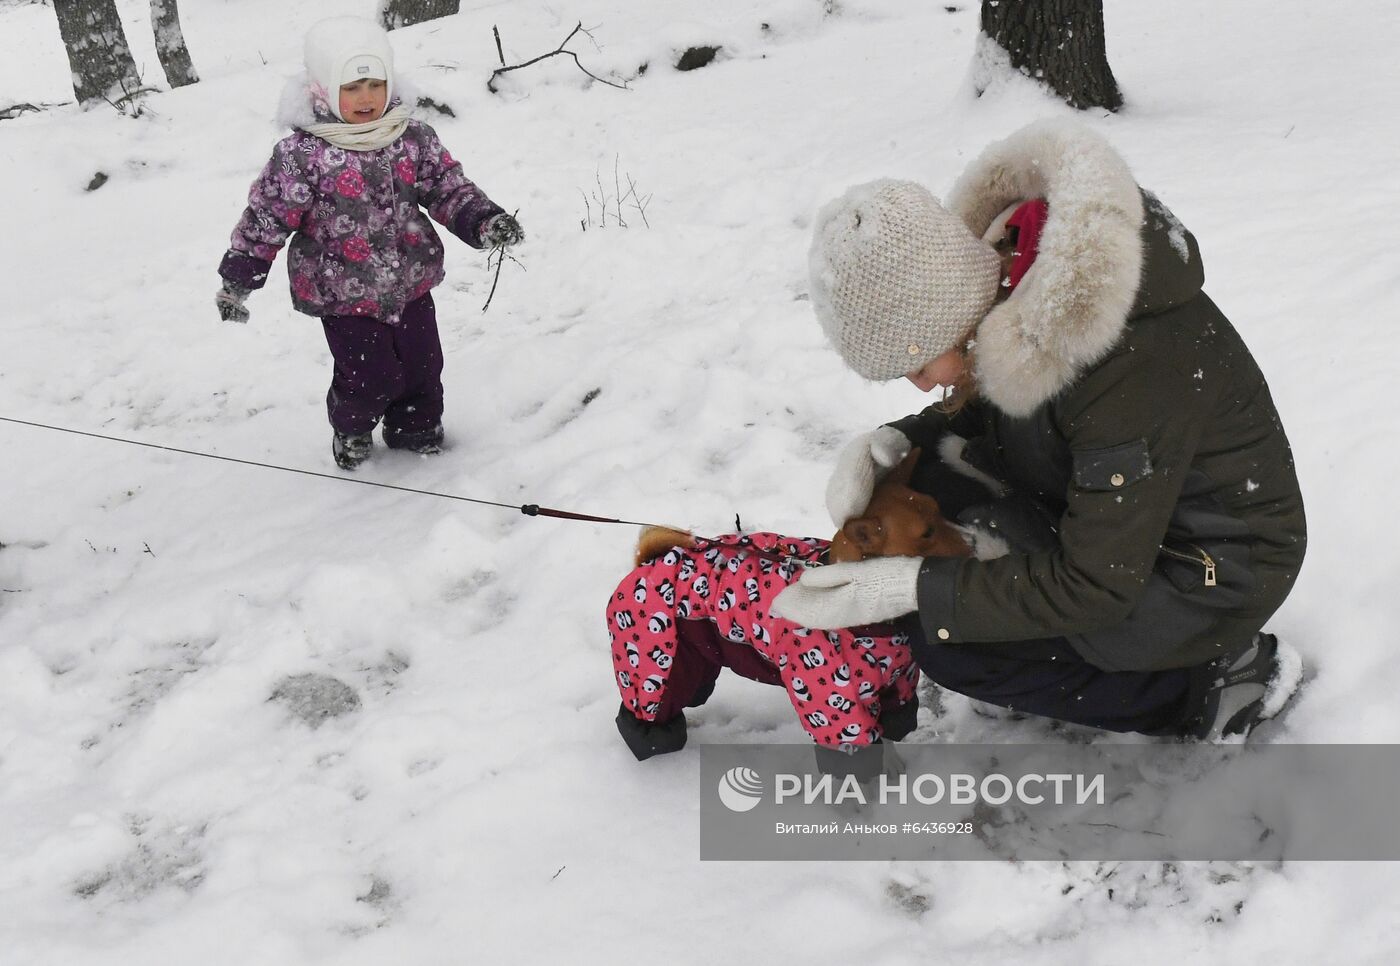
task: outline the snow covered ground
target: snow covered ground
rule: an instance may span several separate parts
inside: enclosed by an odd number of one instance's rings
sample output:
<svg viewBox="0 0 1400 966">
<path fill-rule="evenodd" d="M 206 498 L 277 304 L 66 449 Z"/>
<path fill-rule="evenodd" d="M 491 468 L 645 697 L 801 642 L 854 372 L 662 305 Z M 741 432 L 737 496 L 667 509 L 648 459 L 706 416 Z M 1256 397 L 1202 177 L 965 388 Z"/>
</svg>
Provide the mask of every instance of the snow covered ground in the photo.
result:
<svg viewBox="0 0 1400 966">
<path fill-rule="evenodd" d="M 0 963 L 714 962 L 1021 963 L 1391 963 L 1400 955 L 1396 872 L 1388 864 L 699 863 L 695 751 L 638 765 L 619 741 L 602 606 L 629 561 L 632 528 L 528 519 L 519 513 L 0 424 Z M 849 184 L 884 175 L 918 178 L 940 193 L 985 142 L 1066 108 L 1018 78 L 970 95 L 977 4 L 866 0 L 580 0 L 575 5 L 465 0 L 462 15 L 395 33 L 400 69 L 456 115 L 429 117 L 469 175 L 524 223 L 530 237 L 483 315 L 490 277 L 481 254 L 457 245 L 437 297 L 445 338 L 449 451 L 433 460 L 380 453 L 358 478 L 493 500 L 725 530 L 738 512 L 749 527 L 828 535 L 820 494 L 836 447 L 849 436 L 926 403 L 908 384 L 864 385 L 823 343 L 804 296 L 808 222 L 816 207 Z M 1400 473 L 1400 416 L 1394 411 L 1400 272 L 1391 254 L 1400 136 L 1392 118 L 1400 8 L 1388 1 L 1108 2 L 1109 58 L 1130 105 L 1118 116 L 1084 115 L 1199 236 L 1212 295 L 1260 358 L 1291 437 L 1308 503 L 1312 546 L 1299 586 L 1270 628 L 1301 649 L 1315 674 L 1290 715 L 1262 741 L 1400 741 L 1399 527 L 1385 496 Z M 67 107 L 0 123 L 1 416 L 331 473 L 323 400 L 330 360 L 317 323 L 290 310 L 282 262 L 242 328 L 216 320 L 214 271 L 251 180 L 280 134 L 271 117 L 307 25 L 328 13 L 370 13 L 370 0 L 186 0 L 183 25 L 202 83 L 153 97 L 139 120 Z M 67 68 L 50 7 L 0 2 L 0 104 L 68 100 Z M 724 677 L 713 701 L 692 715 L 692 743 L 804 740 L 782 692 Z M 580 20 L 594 32 L 570 44 L 594 74 L 635 78 L 626 92 L 594 84 L 562 56 L 512 75 L 487 93 L 497 25 L 512 63 L 552 50 Z M 925 717 L 922 740 L 1038 740 L 1040 725 L 985 721 L 952 697 L 942 718 Z M 583 231 L 586 193 L 613 189 L 614 169 L 652 197 L 645 218 Z M 343 683 L 337 718 L 306 724 L 286 695 L 307 674 Z M 119 1 L 137 59 L 159 80 L 144 0 Z M 722 44 L 719 61 L 695 73 L 669 69 L 682 48 Z"/>
</svg>

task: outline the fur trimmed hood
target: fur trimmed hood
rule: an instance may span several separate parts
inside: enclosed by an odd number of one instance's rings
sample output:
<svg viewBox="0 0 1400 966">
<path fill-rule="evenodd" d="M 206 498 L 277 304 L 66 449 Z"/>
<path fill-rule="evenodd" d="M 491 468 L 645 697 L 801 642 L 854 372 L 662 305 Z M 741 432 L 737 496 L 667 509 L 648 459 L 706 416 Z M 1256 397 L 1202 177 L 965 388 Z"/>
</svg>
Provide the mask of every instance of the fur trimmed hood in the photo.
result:
<svg viewBox="0 0 1400 966">
<path fill-rule="evenodd" d="M 276 116 L 277 124 L 290 128 L 303 130 L 312 125 L 322 123 L 344 123 L 331 111 L 327 92 L 304 70 L 287 78 L 280 95 Z M 393 81 L 393 95 L 386 107 L 386 112 L 401 104 L 413 105 L 417 103 L 418 89 L 410 82 L 395 74 Z"/>
<path fill-rule="evenodd" d="M 1073 383 L 1086 369 L 1103 358 L 1120 338 L 1134 307 L 1142 279 L 1144 206 L 1141 191 L 1123 159 L 1101 136 L 1076 121 L 1058 120 L 1038 121 L 987 147 L 954 184 L 946 205 L 980 238 L 1012 203 L 1033 198 L 1045 198 L 1049 211 L 1033 267 L 1006 301 L 993 307 L 976 331 L 975 367 L 979 390 L 993 404 L 1011 416 L 1025 416 Z"/>
</svg>

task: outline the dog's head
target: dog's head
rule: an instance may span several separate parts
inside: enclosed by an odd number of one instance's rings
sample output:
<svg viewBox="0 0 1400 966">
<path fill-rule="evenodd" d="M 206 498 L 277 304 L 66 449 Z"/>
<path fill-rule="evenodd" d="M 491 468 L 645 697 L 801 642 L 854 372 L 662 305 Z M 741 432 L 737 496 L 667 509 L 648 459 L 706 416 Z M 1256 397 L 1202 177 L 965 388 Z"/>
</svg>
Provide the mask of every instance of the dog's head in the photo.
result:
<svg viewBox="0 0 1400 966">
<path fill-rule="evenodd" d="M 921 451 L 916 448 L 876 486 L 870 502 L 863 515 L 847 522 L 832 540 L 828 558 L 834 563 L 857 561 L 874 557 L 903 556 L 926 557 L 967 557 L 973 555 L 973 549 L 960 531 L 943 516 L 937 501 L 933 497 L 911 489 L 908 484 Z"/>
</svg>

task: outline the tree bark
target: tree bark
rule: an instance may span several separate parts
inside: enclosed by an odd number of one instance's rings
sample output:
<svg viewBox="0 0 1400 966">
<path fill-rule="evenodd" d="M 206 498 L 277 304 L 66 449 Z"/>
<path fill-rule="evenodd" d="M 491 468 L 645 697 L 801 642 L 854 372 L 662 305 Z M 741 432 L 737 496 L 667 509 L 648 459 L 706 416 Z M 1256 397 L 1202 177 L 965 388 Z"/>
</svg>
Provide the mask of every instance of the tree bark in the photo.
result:
<svg viewBox="0 0 1400 966">
<path fill-rule="evenodd" d="M 151 0 L 151 21 L 157 53 L 168 82 L 173 89 L 197 83 L 199 79 L 184 39 L 179 17 L 178 0 Z"/>
<path fill-rule="evenodd" d="M 132 97 L 139 91 L 141 83 L 113 0 L 52 0 L 70 65 L 75 96 L 80 104 L 86 107 L 98 102 L 119 103 Z"/>
<path fill-rule="evenodd" d="M 981 29 L 984 35 L 1004 50 L 1010 58 L 1011 66 L 1027 76 L 1043 82 L 1076 109 L 1100 107 L 1116 112 L 1124 102 L 1106 57 L 1102 0 L 983 0 L 981 8 Z"/>
<path fill-rule="evenodd" d="M 387 31 L 427 21 L 457 14 L 460 9 L 460 0 L 380 0 L 380 23 Z"/>
</svg>

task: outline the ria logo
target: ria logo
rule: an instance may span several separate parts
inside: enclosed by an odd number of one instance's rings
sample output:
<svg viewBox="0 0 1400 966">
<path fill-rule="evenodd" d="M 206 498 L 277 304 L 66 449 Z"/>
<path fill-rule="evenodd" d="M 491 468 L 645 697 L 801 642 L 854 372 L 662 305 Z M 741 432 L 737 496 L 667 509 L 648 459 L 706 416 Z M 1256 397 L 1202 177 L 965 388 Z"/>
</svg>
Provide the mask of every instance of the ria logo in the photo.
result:
<svg viewBox="0 0 1400 966">
<path fill-rule="evenodd" d="M 724 773 L 718 784 L 718 794 L 721 801 L 729 810 L 736 812 L 746 812 L 757 806 L 763 798 L 763 782 L 761 776 L 751 768 L 737 766 Z"/>
</svg>

